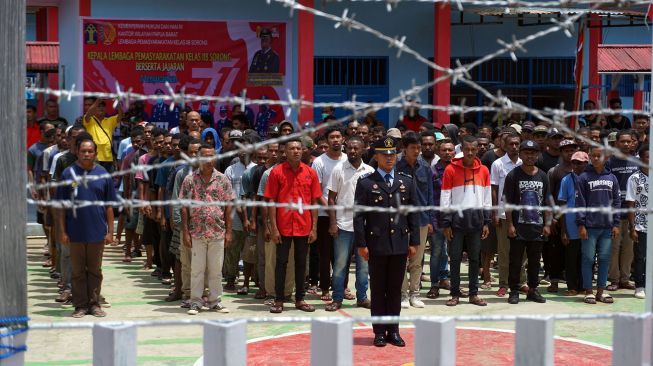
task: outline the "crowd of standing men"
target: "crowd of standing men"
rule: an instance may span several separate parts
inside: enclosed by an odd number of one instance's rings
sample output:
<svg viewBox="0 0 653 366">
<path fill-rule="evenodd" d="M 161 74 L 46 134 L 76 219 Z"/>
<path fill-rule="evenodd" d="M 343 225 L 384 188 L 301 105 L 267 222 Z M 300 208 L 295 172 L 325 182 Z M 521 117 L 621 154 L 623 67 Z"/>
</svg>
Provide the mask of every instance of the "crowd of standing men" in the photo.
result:
<svg viewBox="0 0 653 366">
<path fill-rule="evenodd" d="M 39 207 L 38 218 L 48 238 L 46 266 L 58 281 L 61 295 L 55 300 L 73 308 L 73 317 L 104 316 L 109 303 L 101 294 L 103 246 L 123 244 L 125 263 L 144 255 L 143 267 L 171 288 L 165 301 L 178 302 L 192 315 L 209 310 L 225 313 L 230 311 L 221 301 L 223 290 L 260 299 L 272 313 L 282 313 L 288 301 L 301 311 L 316 311 L 305 296 L 317 296 L 326 303 L 325 311 L 338 311 L 346 299 L 371 310 L 371 315 L 399 315 L 401 308 L 422 307 L 422 282 L 430 282 L 425 297 L 436 300 L 442 290 L 450 291 L 446 306 L 457 306 L 463 297 L 476 306 L 488 305 L 478 292 L 498 286 L 496 295 L 515 305 L 523 292 L 528 300 L 545 303 L 537 287 L 543 284 L 548 292 L 558 292 L 560 283 L 566 283 L 565 296 L 581 296 L 586 304 L 614 302 L 609 292 L 622 288 L 634 290 L 636 298 L 644 298 L 644 276 L 647 230 L 645 213 L 616 214 L 609 209 L 646 207 L 648 191 L 648 117 L 635 115 L 633 126 L 624 115 L 586 116 L 576 135 L 528 121 L 507 123 L 498 127 L 468 123 L 444 125 L 439 129 L 420 115 L 415 104 L 395 127 L 386 130 L 371 111 L 363 120 L 276 140 L 313 124 L 296 125 L 289 120 L 269 127 L 264 136 L 250 127 L 246 114 L 236 111 L 216 129 L 195 110 L 181 109 L 179 127 L 169 131 L 154 126 L 132 109 L 107 117 L 103 100 L 85 98 L 83 115 L 71 125 L 57 114 L 56 102 L 49 100 L 47 116 L 37 122 L 35 108 L 27 106 L 28 174 L 31 183 L 57 182 L 122 170 L 120 176 L 30 191 L 34 200 L 105 201 L 107 206 L 94 205 L 71 208 Z M 375 345 L 405 346 L 396 324 L 374 325 Z M 320 210 L 299 210 L 276 206 L 234 204 L 236 199 L 276 204 L 299 203 L 321 205 Z M 572 208 L 607 208 L 559 215 L 541 209 L 555 204 Z M 587 140 L 608 143 L 621 153 L 611 154 L 603 147 L 588 145 Z M 461 283 L 461 265 L 468 262 L 469 280 L 465 291 Z M 238 147 L 275 138 L 252 153 Z M 353 260 L 355 267 L 355 294 L 349 290 L 349 270 Z M 127 208 L 116 203 L 121 200 L 139 200 L 138 208 Z M 333 108 L 323 109 L 324 122 L 335 120 Z M 380 210 L 348 210 L 352 205 L 371 206 Z M 389 212 L 400 206 L 417 207 L 405 213 Z M 423 271 L 427 248 L 430 254 L 428 277 Z M 123 140 L 114 142 L 114 130 L 121 128 Z M 207 158 L 189 164 L 182 156 Z M 131 170 L 133 165 L 153 166 L 149 169 Z M 490 209 L 508 204 L 520 209 Z M 492 278 L 491 269 L 498 267 L 498 279 Z M 210 160 L 229 151 L 233 155 Z M 432 210 L 433 205 L 452 210 Z M 114 236 L 114 217 L 119 222 Z"/>
</svg>

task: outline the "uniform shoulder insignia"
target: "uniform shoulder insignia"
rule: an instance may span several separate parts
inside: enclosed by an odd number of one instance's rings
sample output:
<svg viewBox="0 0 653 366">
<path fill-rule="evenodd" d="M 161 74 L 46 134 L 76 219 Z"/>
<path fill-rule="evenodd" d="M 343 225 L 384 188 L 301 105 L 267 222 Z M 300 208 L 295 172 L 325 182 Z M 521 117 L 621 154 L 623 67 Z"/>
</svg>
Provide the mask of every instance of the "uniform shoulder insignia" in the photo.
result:
<svg viewBox="0 0 653 366">
<path fill-rule="evenodd" d="M 401 177 L 406 177 L 412 179 L 412 176 L 411 175 L 404 172 L 399 171 L 398 173 L 397 171 L 397 174 L 403 176 Z"/>
<path fill-rule="evenodd" d="M 370 172 L 362 174 L 361 174 L 359 178 L 359 180 L 362 180 L 370 176 L 373 173 L 368 173 Z"/>
</svg>

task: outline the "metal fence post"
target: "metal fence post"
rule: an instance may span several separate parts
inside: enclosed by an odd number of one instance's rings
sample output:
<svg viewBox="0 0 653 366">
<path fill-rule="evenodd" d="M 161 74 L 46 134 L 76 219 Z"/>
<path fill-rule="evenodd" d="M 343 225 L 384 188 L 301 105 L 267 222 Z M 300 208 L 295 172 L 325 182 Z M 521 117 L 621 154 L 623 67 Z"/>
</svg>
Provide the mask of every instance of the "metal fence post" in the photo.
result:
<svg viewBox="0 0 653 366">
<path fill-rule="evenodd" d="M 651 334 L 652 328 L 652 314 L 638 315 L 632 315 L 616 315 L 614 319 L 613 342 L 612 365 L 627 366 L 636 366 L 651 365 L 651 346 L 652 338 Z"/>
<path fill-rule="evenodd" d="M 349 366 L 353 365 L 353 333 L 351 320 L 343 318 L 336 320 L 326 320 L 314 319 L 311 324 L 311 366 Z"/>
<path fill-rule="evenodd" d="M 553 319 L 549 317 L 519 317 L 516 322 L 515 345 L 515 356 L 514 365 L 519 366 L 553 366 Z"/>
<path fill-rule="evenodd" d="M 204 365 L 229 366 L 242 366 L 246 365 L 247 355 L 247 321 L 243 319 L 240 320 L 227 322 L 208 322 L 204 324 L 203 358 Z"/>
<path fill-rule="evenodd" d="M 449 317 L 433 319 L 422 319 L 415 321 L 414 353 L 415 363 L 416 366 L 453 366 L 456 362 L 456 335 L 455 320 Z"/>
<path fill-rule="evenodd" d="M 110 325 L 96 324 L 93 328 L 93 366 L 110 366 L 133 365 L 137 364 L 137 327 L 133 325 Z"/>
</svg>

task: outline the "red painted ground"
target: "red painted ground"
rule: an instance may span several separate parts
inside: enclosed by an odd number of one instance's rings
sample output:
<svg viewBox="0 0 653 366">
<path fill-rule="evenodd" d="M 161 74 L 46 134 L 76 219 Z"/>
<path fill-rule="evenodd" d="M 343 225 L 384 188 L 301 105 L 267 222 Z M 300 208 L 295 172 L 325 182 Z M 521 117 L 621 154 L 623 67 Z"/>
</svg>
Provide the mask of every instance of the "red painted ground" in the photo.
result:
<svg viewBox="0 0 653 366">
<path fill-rule="evenodd" d="M 514 333 L 483 330 L 457 329 L 457 364 L 466 366 L 477 365 L 489 366 L 496 365 L 512 365 L 514 352 Z M 304 334 L 282 336 L 250 343 L 248 347 L 248 365 L 290 365 L 297 366 L 310 364 L 310 334 Z M 354 329 L 354 365 L 400 366 L 413 364 L 413 342 L 414 328 L 401 329 L 401 335 L 407 343 L 407 347 L 401 348 L 388 345 L 384 348 L 377 348 L 372 345 L 373 336 L 371 329 Z M 571 341 L 555 339 L 555 365 L 572 365 L 576 366 L 605 365 L 611 363 L 611 351 L 602 348 Z"/>
</svg>

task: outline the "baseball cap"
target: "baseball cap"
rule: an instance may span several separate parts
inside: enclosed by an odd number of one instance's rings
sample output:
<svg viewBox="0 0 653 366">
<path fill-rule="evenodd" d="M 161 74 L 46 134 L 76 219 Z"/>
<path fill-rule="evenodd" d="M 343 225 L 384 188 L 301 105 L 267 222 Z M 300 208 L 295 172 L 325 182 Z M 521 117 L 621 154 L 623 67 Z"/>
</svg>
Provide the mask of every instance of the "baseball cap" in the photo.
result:
<svg viewBox="0 0 653 366">
<path fill-rule="evenodd" d="M 539 125 L 535 127 L 534 126 L 533 132 L 534 134 L 541 133 L 548 133 L 548 128 L 545 126 Z"/>
<path fill-rule="evenodd" d="M 279 135 L 280 133 L 280 129 L 278 125 L 274 124 L 275 125 L 270 125 L 268 129 L 268 135 Z"/>
<path fill-rule="evenodd" d="M 436 132 L 434 133 L 436 141 L 440 141 L 446 139 L 446 137 L 440 132 Z"/>
<path fill-rule="evenodd" d="M 521 134 L 522 130 L 522 126 L 516 123 L 512 124 L 509 126 L 516 130 L 517 133 L 520 134 Z"/>
<path fill-rule="evenodd" d="M 572 156 L 571 160 L 574 161 L 589 162 L 589 157 L 587 153 L 582 151 L 576 151 Z"/>
<path fill-rule="evenodd" d="M 571 140 L 567 139 L 565 140 L 560 141 L 559 145 L 559 148 L 563 149 L 561 148 L 568 146 L 572 146 L 576 147 L 579 145 L 574 141 L 576 140 Z"/>
<path fill-rule="evenodd" d="M 611 132 L 608 136 L 607 138 L 608 142 L 616 142 L 616 140 L 617 132 Z"/>
<path fill-rule="evenodd" d="M 239 130 L 231 130 L 229 134 L 229 138 L 232 140 L 238 140 L 242 139 L 243 135 L 243 133 Z"/>
<path fill-rule="evenodd" d="M 555 128 L 552 128 L 547 135 L 548 138 L 550 138 L 558 136 L 565 136 L 562 133 L 562 132 Z"/>
<path fill-rule="evenodd" d="M 379 154 L 388 155 L 392 155 L 397 153 L 396 146 L 396 140 L 392 137 L 388 136 L 388 137 L 379 140 L 375 142 L 373 146 L 374 148 L 374 152 Z"/>
<path fill-rule="evenodd" d="M 526 140 L 520 143 L 520 151 L 523 150 L 531 150 L 540 151 L 539 145 L 535 142 L 531 140 Z"/>
<path fill-rule="evenodd" d="M 522 130 L 530 131 L 530 132 L 534 131 L 535 127 L 535 125 L 533 122 L 529 121 L 522 123 Z"/>
<path fill-rule="evenodd" d="M 388 128 L 386 135 L 393 138 L 399 139 L 403 138 L 402 137 L 401 131 L 397 128 L 390 128 L 389 130 Z"/>
</svg>

